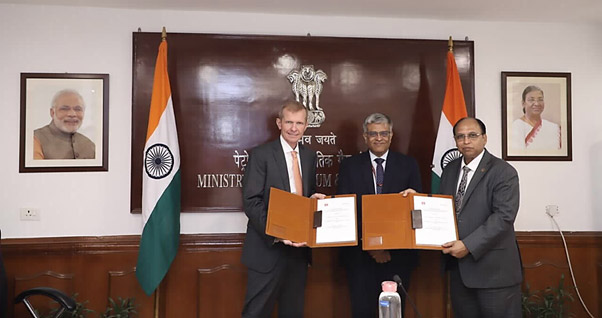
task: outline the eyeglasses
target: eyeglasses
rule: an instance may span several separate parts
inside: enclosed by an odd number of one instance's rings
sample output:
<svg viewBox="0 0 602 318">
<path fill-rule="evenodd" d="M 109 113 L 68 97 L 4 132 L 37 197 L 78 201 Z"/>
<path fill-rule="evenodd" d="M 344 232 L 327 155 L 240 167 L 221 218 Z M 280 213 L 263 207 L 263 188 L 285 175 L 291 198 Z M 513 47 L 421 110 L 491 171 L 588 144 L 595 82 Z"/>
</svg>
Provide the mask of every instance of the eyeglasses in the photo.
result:
<svg viewBox="0 0 602 318">
<path fill-rule="evenodd" d="M 378 131 L 380 132 L 374 131 L 367 131 L 365 134 L 370 138 L 375 138 L 380 135 L 380 137 L 384 138 L 388 138 L 391 134 L 391 132 L 389 131 Z"/>
<path fill-rule="evenodd" d="M 482 134 L 476 133 L 470 133 L 466 135 L 464 134 L 455 135 L 454 138 L 457 141 L 462 141 L 466 139 L 464 138 L 467 138 L 472 141 L 472 140 L 476 140 L 478 137 L 482 136 Z"/>
</svg>

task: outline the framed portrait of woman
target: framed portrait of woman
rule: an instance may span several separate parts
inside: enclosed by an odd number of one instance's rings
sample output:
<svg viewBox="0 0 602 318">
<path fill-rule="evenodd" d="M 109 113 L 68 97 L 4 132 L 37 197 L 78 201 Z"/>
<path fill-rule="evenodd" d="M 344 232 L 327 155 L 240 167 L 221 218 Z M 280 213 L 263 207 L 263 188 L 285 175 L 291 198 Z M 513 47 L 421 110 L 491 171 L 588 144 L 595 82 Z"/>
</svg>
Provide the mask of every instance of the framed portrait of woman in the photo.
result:
<svg viewBox="0 0 602 318">
<path fill-rule="evenodd" d="M 571 73 L 521 72 L 502 72 L 502 155 L 504 160 L 527 161 L 572 161 L 571 115 Z"/>
</svg>

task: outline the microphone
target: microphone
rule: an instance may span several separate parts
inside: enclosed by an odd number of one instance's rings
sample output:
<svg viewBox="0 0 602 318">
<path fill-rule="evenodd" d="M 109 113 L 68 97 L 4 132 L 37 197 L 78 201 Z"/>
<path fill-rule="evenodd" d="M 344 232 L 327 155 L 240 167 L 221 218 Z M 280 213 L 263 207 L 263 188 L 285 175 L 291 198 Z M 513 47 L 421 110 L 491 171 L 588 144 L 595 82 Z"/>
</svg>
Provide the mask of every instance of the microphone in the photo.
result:
<svg viewBox="0 0 602 318">
<path fill-rule="evenodd" d="M 405 296 L 408 300 L 412 306 L 414 310 L 416 315 L 420 318 L 422 317 L 417 308 L 415 304 L 403 286 L 401 278 L 397 274 L 393 276 L 393 280 L 396 282 L 403 292 Z"/>
</svg>

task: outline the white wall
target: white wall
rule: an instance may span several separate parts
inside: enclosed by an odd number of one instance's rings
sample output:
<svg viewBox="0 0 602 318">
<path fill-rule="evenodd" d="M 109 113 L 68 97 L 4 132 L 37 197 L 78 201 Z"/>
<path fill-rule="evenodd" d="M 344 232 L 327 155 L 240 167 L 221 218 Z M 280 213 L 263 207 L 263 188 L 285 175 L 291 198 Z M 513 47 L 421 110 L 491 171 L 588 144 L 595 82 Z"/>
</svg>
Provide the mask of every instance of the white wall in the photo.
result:
<svg viewBox="0 0 602 318">
<path fill-rule="evenodd" d="M 132 32 L 141 27 L 143 31 L 159 32 L 162 25 L 172 32 L 299 35 L 375 37 L 445 39 L 450 35 L 460 40 L 466 36 L 475 41 L 475 65 L 477 114 L 488 126 L 488 150 L 499 156 L 501 152 L 501 132 L 500 71 L 547 71 L 572 73 L 573 162 L 511 162 L 519 171 L 521 182 L 521 209 L 516 224 L 517 230 L 552 230 L 553 226 L 544 214 L 544 205 L 557 204 L 561 211 L 557 219 L 564 230 L 587 231 L 602 231 L 602 219 L 595 216 L 601 212 L 602 198 L 602 130 L 597 126 L 602 116 L 602 108 L 597 97 L 602 87 L 602 33 L 599 27 L 555 24 L 505 23 L 301 16 L 110 9 L 40 6 L 0 5 L 0 134 L 4 136 L 0 154 L 0 166 L 3 172 L 0 184 L 0 226 L 4 237 L 28 237 L 137 234 L 141 233 L 141 216 L 129 214 L 132 54 Z M 89 173 L 18 173 L 19 138 L 20 72 L 110 73 L 110 130 L 109 171 Z M 181 219 L 182 233 L 228 233 L 245 232 L 246 220 L 243 214 L 228 213 L 224 214 L 184 214 Z M 18 220 L 20 207 L 40 208 L 42 221 L 38 222 L 25 222 Z"/>
</svg>

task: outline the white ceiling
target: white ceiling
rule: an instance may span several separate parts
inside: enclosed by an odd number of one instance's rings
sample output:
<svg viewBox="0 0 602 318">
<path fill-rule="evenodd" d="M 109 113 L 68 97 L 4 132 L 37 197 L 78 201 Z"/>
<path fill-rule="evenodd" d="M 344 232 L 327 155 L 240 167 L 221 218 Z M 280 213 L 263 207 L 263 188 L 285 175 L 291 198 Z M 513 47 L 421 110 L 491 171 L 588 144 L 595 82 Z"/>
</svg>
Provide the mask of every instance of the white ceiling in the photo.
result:
<svg viewBox="0 0 602 318">
<path fill-rule="evenodd" d="M 0 0 L 0 3 L 80 6 L 118 8 L 169 10 L 187 10 L 241 12 L 254 12 L 288 14 L 342 16 L 381 17 L 450 20 L 509 21 L 592 23 L 602 24 L 602 0 L 446 0 L 307 0 L 303 1 L 293 0 Z"/>
<path fill-rule="evenodd" d="M 285 0 L 0 0 L 1 3 L 79 6 L 141 9 L 219 11 L 234 12 L 256 12 L 286 14 L 345 16 L 406 18 L 446 20 L 509 21 L 591 23 L 602 24 L 602 0 L 455 0 L 326 0 L 307 0 L 303 1 Z"/>
</svg>

